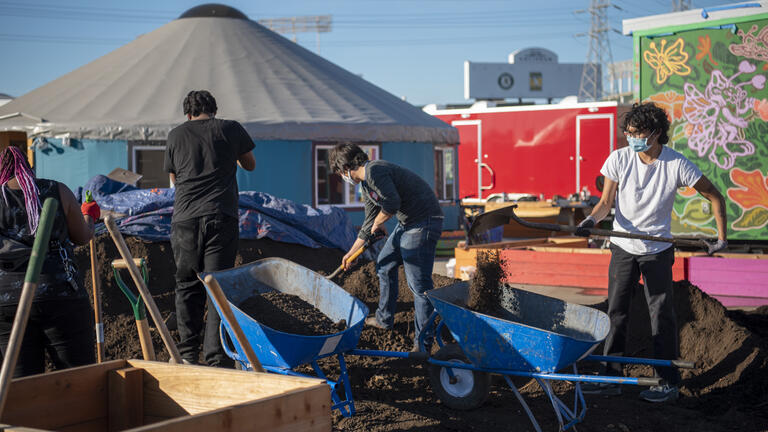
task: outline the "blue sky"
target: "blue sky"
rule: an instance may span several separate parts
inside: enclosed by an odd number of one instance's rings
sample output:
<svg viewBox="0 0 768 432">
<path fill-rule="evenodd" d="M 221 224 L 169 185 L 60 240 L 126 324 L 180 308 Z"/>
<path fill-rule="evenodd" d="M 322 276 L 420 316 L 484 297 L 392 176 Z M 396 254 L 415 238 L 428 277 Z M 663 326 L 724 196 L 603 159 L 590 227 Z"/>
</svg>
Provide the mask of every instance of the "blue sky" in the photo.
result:
<svg viewBox="0 0 768 432">
<path fill-rule="evenodd" d="M 589 8 L 590 0 L 309 0 L 255 1 L 231 0 L 224 3 L 240 10 L 253 19 L 314 15 L 333 15 L 333 31 L 319 35 L 319 53 L 333 62 L 414 104 L 463 102 L 463 62 L 467 60 L 479 62 L 506 62 L 508 54 L 518 49 L 534 46 L 544 47 L 557 53 L 561 62 L 584 62 L 589 39 L 575 35 L 589 31 L 589 13 L 574 13 Z M 107 0 L 41 0 L 0 1 L 0 51 L 3 57 L 3 66 L 0 70 L 0 93 L 19 96 L 87 63 L 176 18 L 186 10 L 206 1 L 176 0 L 135 0 L 131 2 Z M 608 13 L 611 26 L 620 32 L 622 19 L 670 12 L 672 0 L 614 0 L 614 6 Z M 631 38 L 612 32 L 611 41 L 613 57 L 616 61 L 631 58 Z M 297 43 L 313 51 L 318 52 L 317 34 L 312 33 L 297 34 Z M 735 2 L 724 0 L 693 0 L 693 7 L 708 7 Z"/>
</svg>

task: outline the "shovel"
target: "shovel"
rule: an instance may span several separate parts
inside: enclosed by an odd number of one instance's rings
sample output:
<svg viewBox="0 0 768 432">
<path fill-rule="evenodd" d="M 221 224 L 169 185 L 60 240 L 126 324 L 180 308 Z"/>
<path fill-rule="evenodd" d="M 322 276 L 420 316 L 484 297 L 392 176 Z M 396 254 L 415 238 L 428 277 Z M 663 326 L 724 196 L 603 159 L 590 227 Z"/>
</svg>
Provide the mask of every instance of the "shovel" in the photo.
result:
<svg viewBox="0 0 768 432">
<path fill-rule="evenodd" d="M 156 360 L 153 344 L 146 315 L 146 309 L 144 304 L 141 299 L 141 294 L 137 297 L 128 287 L 120 275 L 120 269 L 126 269 L 129 267 L 123 259 L 118 259 L 112 261 L 112 266 L 115 279 L 119 288 L 127 298 L 132 308 L 137 328 L 140 343 L 144 360 L 148 360 L 152 361 Z M 148 275 L 145 260 L 142 258 L 134 258 L 135 265 L 141 269 L 142 278 L 146 285 L 148 282 Z"/>
<path fill-rule="evenodd" d="M 528 222 L 518 217 L 513 211 L 518 205 L 513 205 L 490 212 L 493 213 L 498 213 L 496 219 L 500 219 L 502 214 L 509 219 L 513 220 L 518 223 L 526 227 L 550 231 L 557 231 L 575 233 L 579 230 L 583 230 L 587 232 L 591 235 L 626 238 L 662 242 L 667 242 L 679 246 L 697 247 L 707 249 L 709 245 L 705 239 L 689 239 L 670 237 L 661 237 L 608 230 L 596 228 L 579 228 L 575 226 Z"/>
<path fill-rule="evenodd" d="M 386 235 L 377 231 L 377 234 L 370 236 L 365 242 L 362 247 L 355 252 L 348 260 L 348 262 L 352 262 L 356 259 L 368 248 L 377 241 L 385 237 Z M 344 265 L 342 264 L 332 273 L 325 278 L 330 280 L 337 276 L 344 269 Z"/>
<path fill-rule="evenodd" d="M 94 313 L 96 337 L 97 349 L 97 362 L 100 363 L 104 360 L 104 348 L 105 342 L 101 306 L 101 290 L 96 253 L 96 247 L 95 240 L 93 237 L 89 242 L 92 280 L 93 300 Z M 86 202 L 93 202 L 92 193 L 87 189 L 86 194 Z"/>
<path fill-rule="evenodd" d="M 134 261 L 122 235 L 119 230 L 112 216 L 105 217 L 105 224 L 121 256 L 126 264 L 134 283 L 138 289 L 144 302 L 152 317 L 168 352 L 174 363 L 178 364 L 182 364 L 182 358 L 155 302 Z"/>
</svg>

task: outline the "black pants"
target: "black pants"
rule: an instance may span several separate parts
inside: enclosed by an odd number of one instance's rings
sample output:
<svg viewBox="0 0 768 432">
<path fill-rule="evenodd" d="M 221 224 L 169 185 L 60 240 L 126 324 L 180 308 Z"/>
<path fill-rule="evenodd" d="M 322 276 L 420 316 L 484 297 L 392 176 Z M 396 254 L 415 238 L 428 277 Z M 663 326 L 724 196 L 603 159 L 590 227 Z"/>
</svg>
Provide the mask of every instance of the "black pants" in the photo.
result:
<svg viewBox="0 0 768 432">
<path fill-rule="evenodd" d="M 632 296 L 641 273 L 644 281 L 644 294 L 648 308 L 654 353 L 654 358 L 670 360 L 679 358 L 678 332 L 673 302 L 672 279 L 672 266 L 674 262 L 674 248 L 672 247 L 656 254 L 646 255 L 633 255 L 612 244 L 611 249 L 612 255 L 609 267 L 608 313 L 611 323 L 611 329 L 605 341 L 604 355 L 624 355 L 627 336 L 627 327 Z M 656 367 L 656 373 L 670 384 L 677 385 L 680 381 L 679 371 L 673 367 Z M 605 372 L 611 375 L 622 375 L 621 364 L 608 364 Z"/>
<path fill-rule="evenodd" d="M 28 322 L 13 375 L 16 378 L 45 372 L 45 351 L 49 353 L 56 369 L 62 369 L 95 363 L 95 334 L 93 324 L 93 312 L 87 299 L 83 298 L 36 301 L 32 303 Z M 0 347 L 5 357 L 17 308 L 17 304 L 0 306 Z"/>
<path fill-rule="evenodd" d="M 205 320 L 205 331 L 203 341 L 203 350 L 206 363 L 211 366 L 231 366 L 232 362 L 224 353 L 219 338 L 220 318 L 197 276 L 197 272 L 210 272 L 233 267 L 237 252 L 239 235 L 238 220 L 234 217 L 222 215 L 209 215 L 193 219 L 172 223 L 171 244 L 177 269 L 175 299 L 177 325 L 180 341 L 178 348 L 182 357 L 194 363 L 198 362 L 201 332 Z M 204 320 L 206 306 L 208 310 L 207 319 Z"/>
</svg>

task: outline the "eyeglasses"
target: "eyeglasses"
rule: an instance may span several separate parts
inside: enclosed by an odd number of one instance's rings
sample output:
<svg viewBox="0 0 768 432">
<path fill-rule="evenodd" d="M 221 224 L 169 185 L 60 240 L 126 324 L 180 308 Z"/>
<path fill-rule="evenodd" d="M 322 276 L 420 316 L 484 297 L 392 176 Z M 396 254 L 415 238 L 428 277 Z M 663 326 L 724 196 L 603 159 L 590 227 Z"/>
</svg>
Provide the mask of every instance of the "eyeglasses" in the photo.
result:
<svg viewBox="0 0 768 432">
<path fill-rule="evenodd" d="M 645 138 L 650 137 L 653 133 L 654 132 L 648 131 L 640 131 L 630 132 L 625 130 L 624 133 L 625 136 L 633 138 Z"/>
</svg>

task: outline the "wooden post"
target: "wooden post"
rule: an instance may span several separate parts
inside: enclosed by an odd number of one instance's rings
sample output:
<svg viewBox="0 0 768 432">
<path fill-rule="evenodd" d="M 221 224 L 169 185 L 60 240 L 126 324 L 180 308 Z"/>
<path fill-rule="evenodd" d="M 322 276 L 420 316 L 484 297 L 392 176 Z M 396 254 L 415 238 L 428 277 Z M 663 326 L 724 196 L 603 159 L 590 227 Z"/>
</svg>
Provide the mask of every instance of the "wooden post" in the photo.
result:
<svg viewBox="0 0 768 432">
<path fill-rule="evenodd" d="M 131 428 L 142 426 L 144 413 L 143 406 L 143 369 L 131 367 L 117 370 L 112 370 L 107 373 L 108 381 L 108 429 L 110 432 L 115 431 L 120 431 Z"/>
<path fill-rule="evenodd" d="M 105 217 L 105 224 L 121 256 L 128 266 L 128 269 L 134 282 L 139 290 L 147 308 L 157 327 L 164 343 L 173 361 L 178 364 L 183 363 L 180 354 L 161 315 L 159 310 L 140 273 L 121 234 L 118 229 L 112 216 Z"/>
<path fill-rule="evenodd" d="M 245 336 L 239 324 L 235 318 L 229 305 L 229 303 L 215 278 L 210 274 L 205 277 L 205 283 L 209 288 L 214 299 L 218 304 L 223 316 L 221 317 L 228 322 L 233 330 L 236 339 L 238 343 L 243 349 L 249 362 L 255 371 L 260 372 L 264 372 L 264 370 L 247 338 Z M 214 311 L 208 311 L 209 314 Z"/>
</svg>

